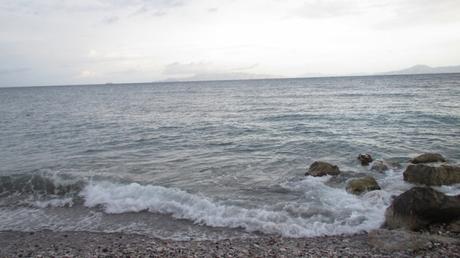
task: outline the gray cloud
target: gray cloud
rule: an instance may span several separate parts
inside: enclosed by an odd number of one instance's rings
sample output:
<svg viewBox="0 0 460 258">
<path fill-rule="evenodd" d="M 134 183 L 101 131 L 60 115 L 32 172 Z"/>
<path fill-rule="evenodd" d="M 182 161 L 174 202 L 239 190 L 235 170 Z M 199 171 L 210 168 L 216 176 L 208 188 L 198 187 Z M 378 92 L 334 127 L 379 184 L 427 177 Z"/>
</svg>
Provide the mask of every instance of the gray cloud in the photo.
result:
<svg viewBox="0 0 460 258">
<path fill-rule="evenodd" d="M 388 29 L 421 26 L 432 25 L 436 26 L 442 24 L 455 22 L 459 22 L 460 1 L 454 0 L 442 0 L 438 1 L 424 0 L 409 0 L 405 1 L 402 1 L 397 4 L 392 5 L 388 4 L 382 6 L 382 12 L 387 13 L 391 17 L 374 25 L 373 28 L 380 29 Z"/>
<path fill-rule="evenodd" d="M 71 13 L 80 12 L 106 12 L 128 8 L 138 9 L 138 13 L 147 12 L 155 12 L 170 9 L 181 6 L 186 3 L 181 0 L 105 0 L 83 1 L 73 1 L 51 0 L 45 1 L 23 0 L 4 0 L 0 2 L 0 10 L 8 12 L 21 12 L 35 14 L 46 14 L 56 12 L 67 12 Z"/>
<path fill-rule="evenodd" d="M 164 16 L 168 10 L 185 5 L 185 2 L 181 0 L 99 0 L 104 2 L 114 7 L 123 8 L 132 7 L 136 9 L 131 15 L 140 15 L 144 14 L 156 16 Z"/>
</svg>

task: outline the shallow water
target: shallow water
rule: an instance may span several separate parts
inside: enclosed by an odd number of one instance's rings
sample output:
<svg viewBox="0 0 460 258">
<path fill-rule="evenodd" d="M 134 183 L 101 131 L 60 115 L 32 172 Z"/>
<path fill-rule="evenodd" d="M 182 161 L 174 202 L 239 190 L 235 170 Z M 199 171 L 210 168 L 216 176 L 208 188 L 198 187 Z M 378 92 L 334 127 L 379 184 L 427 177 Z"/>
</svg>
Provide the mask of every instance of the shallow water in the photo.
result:
<svg viewBox="0 0 460 258">
<path fill-rule="evenodd" d="M 42 229 L 65 230 L 118 231 L 150 234 L 165 238 L 218 238 L 264 234 L 278 234 L 295 237 L 358 232 L 378 227 L 383 221 L 383 213 L 392 196 L 410 188 L 410 184 L 403 182 L 401 172 L 410 157 L 425 151 L 441 152 L 452 164 L 460 162 L 460 74 L 439 75 L 387 76 L 177 83 L 125 84 L 90 86 L 11 88 L 0 88 L 0 230 L 31 230 Z M 365 173 L 374 176 L 383 189 L 357 197 L 345 192 L 345 180 L 355 173 Z M 337 164 L 342 171 L 349 171 L 342 180 L 304 177 L 307 166 L 316 160 L 325 160 Z M 402 167 L 379 174 L 359 165 L 355 156 L 366 151 L 378 159 L 388 159 L 399 162 Z M 440 188 L 447 193 L 452 194 L 460 192 L 460 186 Z"/>
</svg>

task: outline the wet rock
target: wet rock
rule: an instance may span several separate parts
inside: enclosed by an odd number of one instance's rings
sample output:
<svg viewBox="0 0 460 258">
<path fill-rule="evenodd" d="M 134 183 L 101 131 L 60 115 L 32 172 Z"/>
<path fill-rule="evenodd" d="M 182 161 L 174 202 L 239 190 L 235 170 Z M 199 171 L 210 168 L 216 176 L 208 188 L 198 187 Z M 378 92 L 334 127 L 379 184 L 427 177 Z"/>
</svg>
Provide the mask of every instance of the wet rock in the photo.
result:
<svg viewBox="0 0 460 258">
<path fill-rule="evenodd" d="M 412 159 L 411 162 L 415 164 L 422 163 L 440 162 L 444 162 L 446 161 L 444 157 L 440 154 L 436 153 L 424 153 Z"/>
<path fill-rule="evenodd" d="M 387 209 L 385 213 L 385 222 L 384 227 L 391 229 L 398 228 L 403 228 L 411 230 L 416 230 L 425 228 L 431 224 L 438 223 L 446 223 L 460 218 L 460 195 L 456 196 L 448 196 L 442 193 L 427 187 L 415 187 L 396 197 L 393 202 Z"/>
<path fill-rule="evenodd" d="M 369 176 L 368 176 L 360 178 L 354 179 L 349 180 L 347 185 L 346 188 L 347 192 L 349 192 L 355 194 L 362 194 L 360 193 L 376 190 L 380 190 L 381 188 L 380 187 L 374 178 Z"/>
<path fill-rule="evenodd" d="M 380 160 L 377 160 L 372 163 L 371 170 L 376 171 L 380 173 L 382 173 L 386 171 L 387 170 L 389 170 L 389 166 L 384 161 Z"/>
<path fill-rule="evenodd" d="M 437 166 L 432 166 L 421 164 L 414 165 L 409 165 L 404 172 L 403 175 L 404 180 L 411 183 L 425 184 L 430 186 L 449 185 L 460 183 L 460 167 L 456 166 L 445 165 Z"/>
<path fill-rule="evenodd" d="M 373 159 L 370 154 L 359 154 L 358 158 L 357 158 L 361 163 L 361 165 L 366 166 L 370 164 L 373 160 Z"/>
<path fill-rule="evenodd" d="M 308 176 L 308 175 L 318 177 L 318 176 L 333 175 L 338 175 L 340 172 L 339 167 L 326 162 L 320 161 L 316 161 L 310 165 L 309 169 L 305 175 Z"/>
</svg>

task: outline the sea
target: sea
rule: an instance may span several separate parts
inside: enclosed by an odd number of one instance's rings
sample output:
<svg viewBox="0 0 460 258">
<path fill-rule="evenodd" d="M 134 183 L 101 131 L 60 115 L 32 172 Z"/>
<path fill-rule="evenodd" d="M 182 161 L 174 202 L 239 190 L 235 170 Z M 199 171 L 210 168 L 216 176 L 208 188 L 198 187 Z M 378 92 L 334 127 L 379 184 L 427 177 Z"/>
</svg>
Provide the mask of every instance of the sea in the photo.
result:
<svg viewBox="0 0 460 258">
<path fill-rule="evenodd" d="M 404 181 L 402 174 L 411 157 L 424 152 L 439 152 L 452 164 L 460 163 L 460 74 L 440 74 L 436 75 L 411 75 L 189 82 L 0 88 L 0 230 L 29 231 L 46 230 L 63 231 L 119 232 L 149 235 L 164 239 L 184 240 L 266 236 L 303 237 L 359 233 L 380 227 L 384 221 L 384 213 L 394 197 L 415 186 Z M 382 189 L 358 195 L 349 194 L 345 189 L 348 179 L 365 175 L 373 176 Z M 343 173 L 339 176 L 312 177 L 304 175 L 310 164 L 317 160 L 326 161 L 338 166 Z M 385 160 L 393 165 L 387 171 L 380 173 L 360 164 L 356 157 L 361 153 L 369 153 L 377 160 Z M 448 195 L 460 194 L 460 185 L 435 187 Z"/>
</svg>

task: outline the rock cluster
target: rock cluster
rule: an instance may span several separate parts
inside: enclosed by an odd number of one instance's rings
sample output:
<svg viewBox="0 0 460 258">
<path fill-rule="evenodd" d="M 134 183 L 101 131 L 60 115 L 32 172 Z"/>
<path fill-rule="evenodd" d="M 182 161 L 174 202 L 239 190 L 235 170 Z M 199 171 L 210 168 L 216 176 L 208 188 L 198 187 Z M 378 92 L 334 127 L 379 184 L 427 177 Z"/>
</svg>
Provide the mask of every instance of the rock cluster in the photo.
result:
<svg viewBox="0 0 460 258">
<path fill-rule="evenodd" d="M 408 165 L 403 173 L 403 179 L 408 182 L 423 185 L 425 187 L 415 187 L 403 193 L 395 198 L 392 203 L 387 209 L 385 213 L 385 222 L 384 226 L 391 229 L 400 228 L 411 230 L 417 230 L 424 229 L 434 224 L 441 223 L 450 223 L 449 227 L 455 229 L 460 218 L 460 195 L 454 196 L 448 196 L 429 187 L 430 186 L 450 185 L 460 183 L 460 167 L 444 164 L 434 164 L 428 165 L 423 163 L 446 162 L 446 159 L 439 154 L 435 153 L 426 153 L 416 157 L 411 160 L 411 164 Z"/>
<path fill-rule="evenodd" d="M 411 164 L 408 165 L 403 173 L 403 179 L 407 182 L 426 186 L 423 187 L 417 186 L 403 193 L 395 198 L 392 203 L 387 209 L 385 213 L 385 222 L 384 227 L 391 229 L 396 229 L 400 228 L 410 230 L 416 230 L 425 229 L 433 225 L 440 223 L 446 223 L 447 227 L 454 231 L 460 231 L 460 195 L 456 196 L 448 196 L 429 187 L 432 186 L 451 185 L 460 183 L 460 166 L 445 164 L 446 160 L 442 155 L 435 153 L 424 153 L 410 160 Z M 357 177 L 359 173 L 353 173 L 353 178 L 346 180 L 346 191 L 350 193 L 358 195 L 367 192 L 381 189 L 376 180 L 370 176 L 365 176 Z M 329 163 L 321 161 L 316 161 L 310 166 L 306 175 L 313 176 L 318 176 L 333 175 L 332 181 L 345 181 L 338 167 Z M 370 154 L 359 154 L 358 159 L 364 167 L 370 164 L 370 170 L 376 172 L 383 173 L 395 164 L 390 164 L 383 160 L 373 160 Z M 348 173 L 344 172 L 343 176 Z"/>
<path fill-rule="evenodd" d="M 377 182 L 373 177 L 367 176 L 362 177 L 349 179 L 347 183 L 346 190 L 351 193 L 358 195 L 368 191 L 379 190 L 381 189 Z M 322 161 L 316 161 L 311 164 L 308 170 L 305 175 L 308 176 L 312 176 L 317 177 L 329 175 L 334 176 L 333 181 L 339 177 L 340 177 L 341 172 L 338 166 Z M 371 156 L 367 154 L 369 159 L 372 160 Z M 343 180 L 342 178 L 337 181 Z"/>
</svg>

